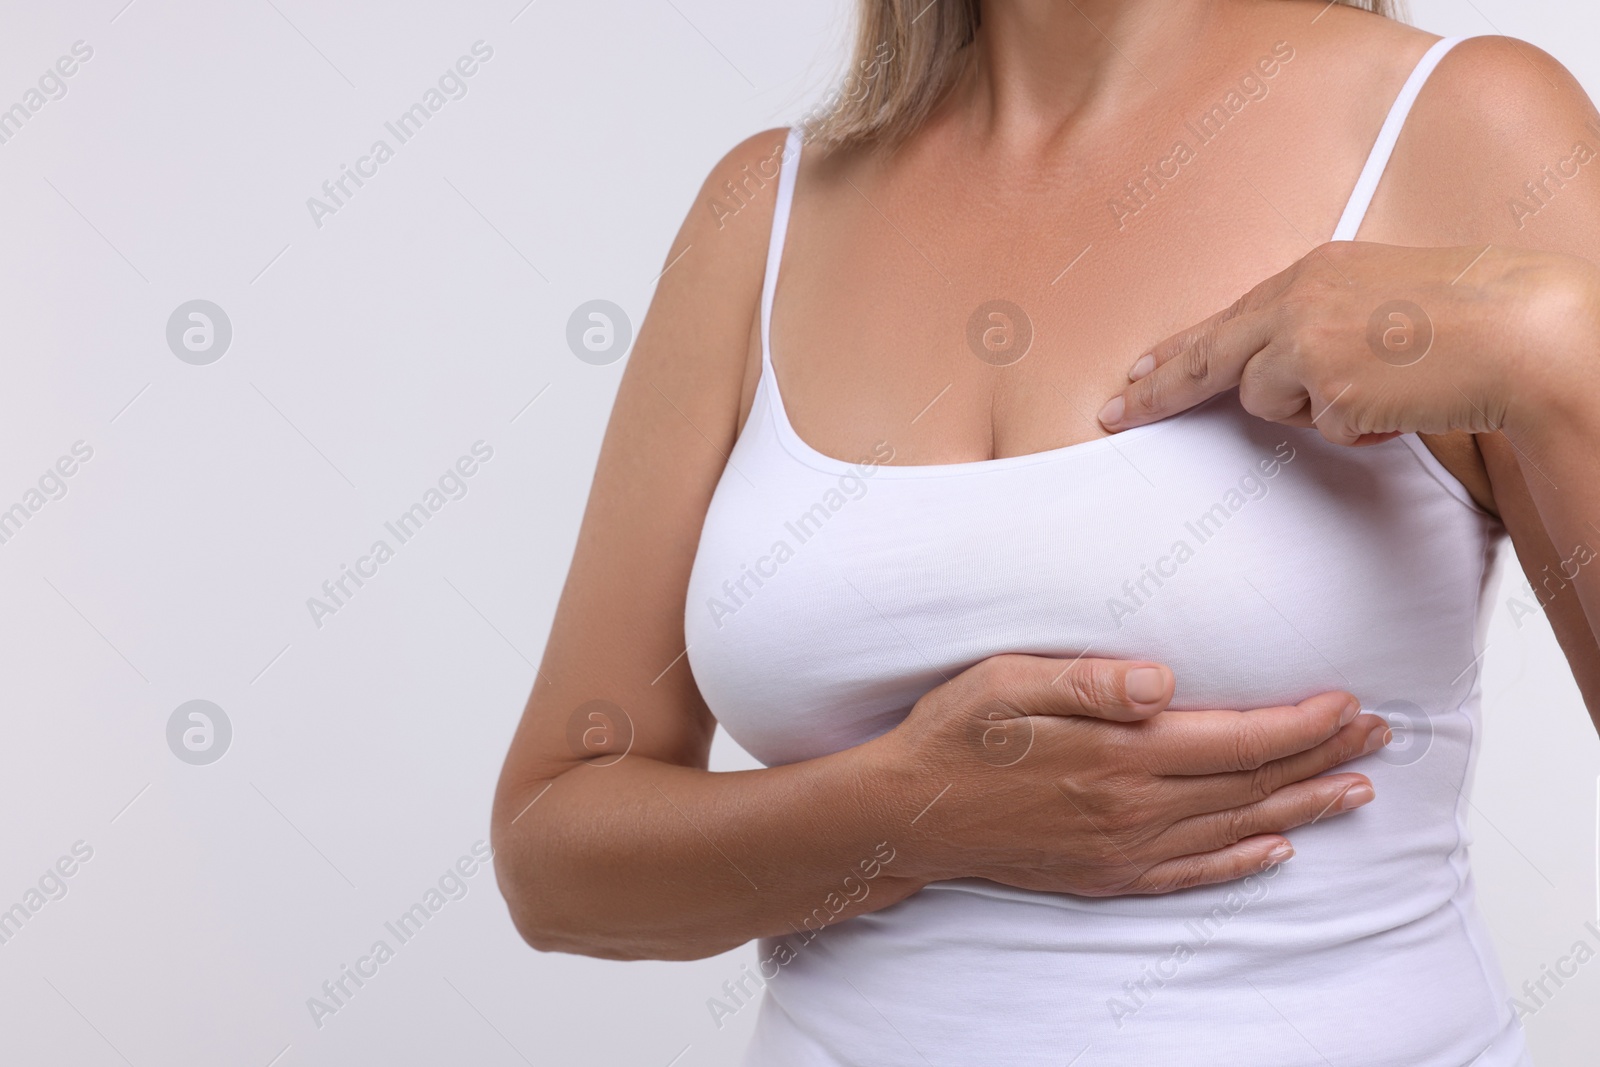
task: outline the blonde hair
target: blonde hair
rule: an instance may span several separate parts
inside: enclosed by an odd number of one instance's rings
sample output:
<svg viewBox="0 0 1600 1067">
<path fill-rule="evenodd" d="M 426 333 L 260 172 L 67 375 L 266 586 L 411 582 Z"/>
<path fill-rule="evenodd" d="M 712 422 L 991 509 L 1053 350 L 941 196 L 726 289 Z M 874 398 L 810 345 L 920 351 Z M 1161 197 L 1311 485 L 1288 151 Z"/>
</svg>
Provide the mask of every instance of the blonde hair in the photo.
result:
<svg viewBox="0 0 1600 1067">
<path fill-rule="evenodd" d="M 858 17 L 850 67 L 840 88 L 799 122 L 804 138 L 832 146 L 898 142 L 914 130 L 955 82 L 966 60 L 965 47 L 973 41 L 980 19 L 980 0 L 858 0 Z M 1404 0 L 1338 0 L 1344 4 L 1391 18 L 1404 19 Z"/>
</svg>

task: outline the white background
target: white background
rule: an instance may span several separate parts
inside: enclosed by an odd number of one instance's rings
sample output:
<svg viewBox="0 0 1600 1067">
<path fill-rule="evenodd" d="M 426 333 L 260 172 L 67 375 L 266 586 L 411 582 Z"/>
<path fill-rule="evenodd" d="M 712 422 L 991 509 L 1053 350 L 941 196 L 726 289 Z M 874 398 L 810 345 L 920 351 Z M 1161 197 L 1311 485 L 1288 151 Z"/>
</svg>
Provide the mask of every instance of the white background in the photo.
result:
<svg viewBox="0 0 1600 1067">
<path fill-rule="evenodd" d="M 549 625 L 621 364 L 587 366 L 566 348 L 566 320 L 577 304 L 602 296 L 641 316 L 670 241 L 710 164 L 745 135 L 798 118 L 841 66 L 844 1 L 752 5 L 720 0 L 417 2 L 274 0 L 9 3 L 0 30 L 0 108 L 14 103 L 79 39 L 94 55 L 0 152 L 0 359 L 0 509 L 12 505 L 79 439 L 94 455 L 0 550 L 0 656 L 6 697 L 0 753 L 0 909 L 12 905 L 80 839 L 94 854 L 0 951 L 0 1061 L 24 1065 L 735 1064 L 755 1010 L 717 1029 L 705 1004 L 753 951 L 687 964 L 609 962 L 534 953 L 519 942 L 486 870 L 318 1029 L 305 1002 L 376 939 L 486 832 L 491 788 Z M 1542 616 L 1515 623 L 1501 607 L 1486 660 L 1487 728 L 1474 809 L 1481 897 L 1513 988 L 1568 951 L 1595 915 L 1597 740 Z M 1600 91 L 1597 14 L 1580 0 L 1418 3 L 1415 20 L 1435 33 L 1508 33 L 1540 44 Z M 479 439 L 495 452 L 454 500 L 319 629 L 305 604 Z M 305 202 L 367 147 L 478 39 L 495 51 L 454 99 L 319 228 Z M 1590 1064 L 1600 1043 L 1600 963 L 1591 963 L 1528 1023 L 1540 1065 Z M 209 367 L 178 361 L 164 339 L 169 314 L 194 297 L 217 302 L 233 323 L 232 347 Z M 178 704 L 200 697 L 224 708 L 235 734 L 221 761 L 192 767 L 167 748 L 166 721 Z M 1362 1016 L 1407 1011 L 1350 989 L 1338 1010 Z M 717 767 L 748 763 L 723 740 Z"/>
</svg>

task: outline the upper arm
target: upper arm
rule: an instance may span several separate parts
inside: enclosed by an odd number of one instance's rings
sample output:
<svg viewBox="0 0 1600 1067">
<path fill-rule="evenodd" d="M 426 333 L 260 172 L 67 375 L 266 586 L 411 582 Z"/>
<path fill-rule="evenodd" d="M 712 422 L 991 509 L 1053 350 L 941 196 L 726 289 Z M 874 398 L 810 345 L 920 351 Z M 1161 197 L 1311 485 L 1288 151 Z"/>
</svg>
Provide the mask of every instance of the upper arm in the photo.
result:
<svg viewBox="0 0 1600 1067">
<path fill-rule="evenodd" d="M 1531 600 L 1542 608 L 1568 661 L 1587 706 L 1600 729 L 1600 649 L 1571 578 L 1588 557 L 1579 546 L 1558 546 L 1546 530 L 1512 444 L 1501 434 L 1481 435 L 1480 445 L 1490 478 L 1494 481 L 1498 504 L 1518 559 L 1531 587 Z M 1531 609 L 1528 593 L 1514 593 L 1525 611 Z"/>
<path fill-rule="evenodd" d="M 1528 43 L 1504 37 L 1478 37 L 1461 42 L 1442 60 L 1422 90 L 1398 140 L 1363 229 L 1389 244 L 1425 246 L 1521 246 L 1577 255 L 1600 262 L 1600 116 L 1579 83 L 1556 59 Z"/>
<path fill-rule="evenodd" d="M 1462 41 L 1442 62 L 1420 94 L 1368 215 L 1375 239 L 1405 246 L 1461 246 L 1469 250 L 1462 267 L 1484 246 L 1515 246 L 1575 255 L 1600 264 L 1600 115 L 1577 81 L 1558 61 L 1534 46 L 1503 36 Z M 1542 521 L 1527 479 L 1540 476 L 1519 460 L 1516 445 L 1500 433 L 1477 436 L 1482 467 L 1464 470 L 1463 482 L 1481 491 L 1485 482 L 1530 582 L 1553 627 L 1590 707 L 1600 709 L 1600 648 L 1574 590 L 1560 579 L 1574 546 L 1555 544 Z M 1471 285 L 1469 270 L 1459 284 Z"/>
<path fill-rule="evenodd" d="M 496 802 L 497 822 L 530 788 L 599 753 L 583 741 L 586 728 L 605 726 L 579 709 L 592 700 L 608 701 L 625 716 L 613 726 L 632 755 L 704 767 L 715 723 L 701 698 L 683 656 L 686 587 L 705 513 L 738 431 L 752 327 L 757 312 L 773 197 L 755 198 L 730 216 L 725 181 L 739 183 L 782 148 L 783 131 L 767 131 L 736 146 L 710 173 L 667 255 L 655 294 L 624 371 L 607 429 L 568 577 L 557 607 L 543 662 L 502 771 Z"/>
</svg>

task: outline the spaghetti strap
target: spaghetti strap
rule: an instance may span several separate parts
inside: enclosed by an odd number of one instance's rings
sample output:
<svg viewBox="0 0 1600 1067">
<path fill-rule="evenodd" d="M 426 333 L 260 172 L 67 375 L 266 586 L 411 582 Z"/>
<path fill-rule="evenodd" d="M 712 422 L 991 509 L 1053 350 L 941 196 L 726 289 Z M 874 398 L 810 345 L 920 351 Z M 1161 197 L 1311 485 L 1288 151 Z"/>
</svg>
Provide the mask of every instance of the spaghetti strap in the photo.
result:
<svg viewBox="0 0 1600 1067">
<path fill-rule="evenodd" d="M 1421 89 L 1436 66 L 1448 51 L 1465 38 L 1449 37 L 1435 42 L 1421 58 L 1398 94 L 1379 133 L 1331 239 L 1335 241 L 1353 240 L 1367 212 L 1407 117 Z"/>
<path fill-rule="evenodd" d="M 768 378 L 772 377 L 770 350 L 770 325 L 773 302 L 789 218 L 802 143 L 799 127 L 791 127 L 785 143 L 782 162 L 779 175 L 761 298 L 761 337 L 763 372 Z"/>
</svg>

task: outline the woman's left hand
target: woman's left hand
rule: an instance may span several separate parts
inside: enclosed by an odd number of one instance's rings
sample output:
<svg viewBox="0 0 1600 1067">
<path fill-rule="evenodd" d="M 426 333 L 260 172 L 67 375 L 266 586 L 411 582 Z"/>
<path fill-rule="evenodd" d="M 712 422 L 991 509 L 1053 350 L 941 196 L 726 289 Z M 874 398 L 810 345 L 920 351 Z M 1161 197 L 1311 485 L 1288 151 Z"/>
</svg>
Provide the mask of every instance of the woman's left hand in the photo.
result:
<svg viewBox="0 0 1600 1067">
<path fill-rule="evenodd" d="M 1258 285 L 1231 307 L 1163 341 L 1129 368 L 1130 385 L 1100 411 L 1101 423 L 1114 432 L 1167 417 L 1237 385 L 1244 410 L 1269 421 L 1317 429 L 1332 443 L 1371 444 L 1404 433 L 1511 431 L 1543 420 L 1573 392 L 1593 390 L 1600 322 L 1600 269 L 1576 256 L 1508 247 L 1418 248 L 1338 241 L 1322 245 L 1292 266 Z"/>
</svg>

